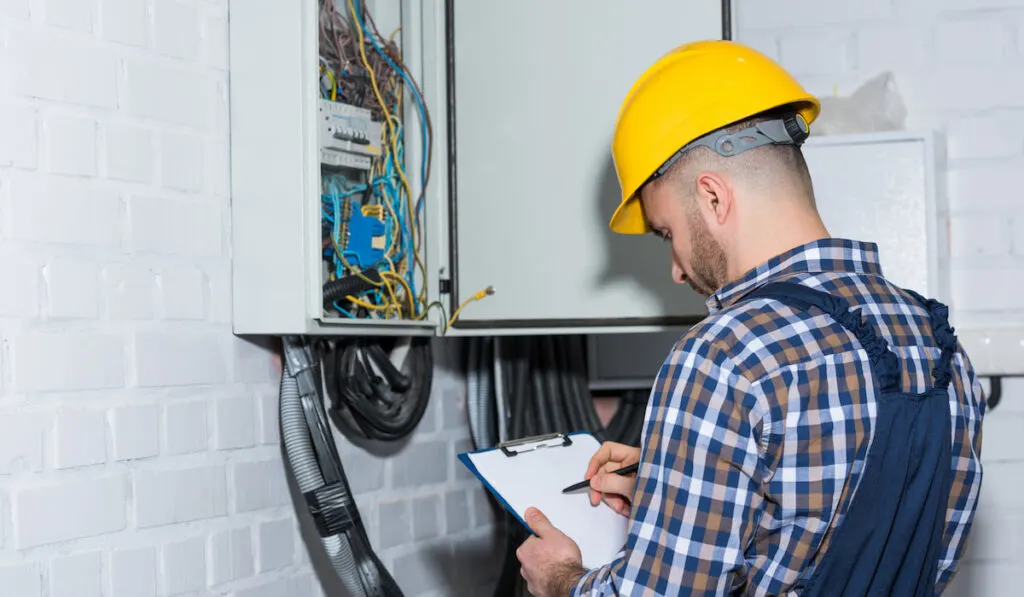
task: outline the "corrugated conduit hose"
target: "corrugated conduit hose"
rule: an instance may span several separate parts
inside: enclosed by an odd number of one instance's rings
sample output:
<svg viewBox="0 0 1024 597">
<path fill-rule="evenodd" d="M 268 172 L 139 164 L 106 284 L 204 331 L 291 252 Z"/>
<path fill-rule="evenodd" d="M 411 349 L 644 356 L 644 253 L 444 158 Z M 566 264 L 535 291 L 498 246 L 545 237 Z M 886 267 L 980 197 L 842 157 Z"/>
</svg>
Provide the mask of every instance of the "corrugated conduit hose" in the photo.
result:
<svg viewBox="0 0 1024 597">
<path fill-rule="evenodd" d="M 280 403 L 279 410 L 284 448 L 300 491 L 305 494 L 323 487 L 324 481 L 312 445 L 306 420 L 304 414 L 297 382 L 288 368 L 287 359 L 283 359 L 284 367 L 280 387 Z M 335 535 L 320 538 L 334 569 L 352 597 L 370 597 L 362 583 L 348 538 L 343 535 Z"/>
<path fill-rule="evenodd" d="M 479 434 L 479 409 L 478 405 L 481 393 L 480 387 L 481 383 L 480 366 L 483 339 L 477 338 L 469 338 L 467 345 L 467 385 L 466 406 L 471 439 L 476 449 L 482 449 Z"/>
<path fill-rule="evenodd" d="M 493 353 L 492 346 L 493 338 L 471 338 L 468 345 L 467 382 L 467 408 L 471 435 L 474 445 L 478 450 L 494 446 L 494 437 L 492 433 L 492 425 L 495 415 L 493 382 L 494 378 L 492 357 Z"/>
<path fill-rule="evenodd" d="M 479 364 L 480 376 L 480 396 L 477 404 L 479 411 L 478 419 L 479 427 L 479 436 L 484 448 L 492 447 L 495 443 L 492 431 L 495 413 L 494 404 L 494 387 L 493 338 L 487 338 L 483 341 Z"/>
</svg>

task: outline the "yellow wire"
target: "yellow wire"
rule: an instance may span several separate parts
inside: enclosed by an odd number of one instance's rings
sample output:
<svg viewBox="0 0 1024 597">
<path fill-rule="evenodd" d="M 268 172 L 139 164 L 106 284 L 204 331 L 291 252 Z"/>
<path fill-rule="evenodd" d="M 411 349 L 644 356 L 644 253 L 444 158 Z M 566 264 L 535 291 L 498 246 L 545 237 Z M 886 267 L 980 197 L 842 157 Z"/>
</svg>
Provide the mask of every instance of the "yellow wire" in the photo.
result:
<svg viewBox="0 0 1024 597">
<path fill-rule="evenodd" d="M 390 34 L 389 40 L 393 42 L 395 37 L 397 34 L 402 28 L 403 27 L 399 26 Z"/>
<path fill-rule="evenodd" d="M 352 303 L 371 310 L 380 311 L 386 310 L 390 307 L 386 305 L 376 305 L 363 301 L 352 296 L 347 296 L 345 300 L 352 302 Z"/>
<path fill-rule="evenodd" d="M 444 306 L 440 301 L 433 301 L 427 305 L 423 313 L 422 313 L 416 317 L 416 320 L 421 320 L 426 319 L 429 313 L 430 307 L 435 307 L 441 310 L 443 319 L 441 321 L 447 321 L 447 314 L 445 313 Z"/>
<path fill-rule="evenodd" d="M 352 266 L 344 257 L 341 250 L 336 241 L 332 235 L 331 242 L 339 259 L 341 260 L 344 267 L 362 280 L 375 287 L 379 287 L 383 286 L 387 291 L 391 298 L 391 302 L 397 305 L 398 303 L 393 287 L 387 281 L 382 278 L 382 282 L 375 282 L 363 274 L 357 269 Z"/>
<path fill-rule="evenodd" d="M 494 294 L 495 291 L 492 285 L 478 292 L 462 302 L 449 319 L 445 327 L 445 333 L 454 324 L 462 310 L 471 303 L 482 299 Z"/>
<path fill-rule="evenodd" d="M 410 287 L 405 279 L 398 275 L 390 271 L 383 271 L 380 275 L 393 277 L 400 282 L 400 284 L 404 287 L 410 310 L 409 313 L 410 317 L 415 316 L 414 302 L 414 297 Z"/>
<path fill-rule="evenodd" d="M 335 102 L 337 98 L 336 94 L 337 88 L 337 84 L 332 70 L 326 68 L 322 65 L 320 65 L 319 70 L 322 72 L 326 72 L 327 75 L 331 84 L 331 100 Z"/>
<path fill-rule="evenodd" d="M 369 63 L 365 50 L 365 38 L 353 0 L 348 0 L 348 4 L 358 37 L 360 56 L 364 67 L 368 72 L 374 94 L 384 113 L 392 148 L 395 158 L 396 168 L 407 196 L 407 210 L 412 232 L 415 262 L 421 269 L 423 277 L 423 285 L 421 291 L 421 296 L 426 294 L 427 281 L 426 270 L 419 253 L 415 248 L 418 244 L 418 228 L 415 224 L 415 215 L 413 207 L 413 195 L 411 187 L 397 158 L 399 154 L 397 147 L 396 136 L 389 112 L 381 94 L 374 72 Z"/>
</svg>

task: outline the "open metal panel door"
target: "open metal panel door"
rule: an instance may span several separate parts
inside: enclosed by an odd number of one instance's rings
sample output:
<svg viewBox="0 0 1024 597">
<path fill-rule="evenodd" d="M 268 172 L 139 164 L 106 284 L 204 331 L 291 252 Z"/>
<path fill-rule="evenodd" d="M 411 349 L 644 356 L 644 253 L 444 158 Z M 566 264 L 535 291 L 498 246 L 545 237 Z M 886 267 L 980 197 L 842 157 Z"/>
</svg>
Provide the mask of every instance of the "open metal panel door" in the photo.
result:
<svg viewBox="0 0 1024 597">
<path fill-rule="evenodd" d="M 670 250 L 652 237 L 620 237 L 609 232 L 608 221 L 621 196 L 612 163 L 611 142 L 616 115 L 633 82 L 650 64 L 678 45 L 701 39 L 721 39 L 728 28 L 728 3 L 720 0 L 641 0 L 627 3 L 616 0 L 448 0 L 446 14 L 448 98 L 448 168 L 451 296 L 452 308 L 487 286 L 494 286 L 497 293 L 462 310 L 454 333 L 493 334 L 633 331 L 692 321 L 707 313 L 701 296 L 670 281 Z"/>
</svg>

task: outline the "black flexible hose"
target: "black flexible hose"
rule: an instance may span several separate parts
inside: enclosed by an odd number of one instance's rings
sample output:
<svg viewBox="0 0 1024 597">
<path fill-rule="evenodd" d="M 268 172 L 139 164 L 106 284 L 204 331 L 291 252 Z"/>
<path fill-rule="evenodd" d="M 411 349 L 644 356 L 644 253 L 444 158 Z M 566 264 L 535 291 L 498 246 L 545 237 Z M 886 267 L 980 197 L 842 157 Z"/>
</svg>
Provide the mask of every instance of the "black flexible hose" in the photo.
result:
<svg viewBox="0 0 1024 597">
<path fill-rule="evenodd" d="M 618 406 L 606 430 L 606 434 L 609 440 L 618 443 L 622 443 L 622 439 L 624 435 L 624 430 L 632 416 L 634 408 L 632 403 L 624 399 L 620 399 Z"/>
<path fill-rule="evenodd" d="M 544 386 L 547 394 L 545 402 L 549 410 L 549 414 L 552 427 L 551 431 L 562 433 L 569 431 L 569 426 L 564 408 L 566 397 L 560 386 L 560 378 L 558 364 L 555 352 L 555 339 L 549 335 L 540 339 L 542 353 L 544 358 L 543 375 Z"/>
<path fill-rule="evenodd" d="M 621 443 L 632 446 L 639 447 L 646 413 L 646 403 L 647 395 L 641 392 L 635 391 L 629 393 L 629 399 L 633 407 L 630 419 L 624 431 Z"/>
<path fill-rule="evenodd" d="M 568 422 L 567 431 L 585 430 L 590 431 L 586 415 L 586 408 L 576 390 L 569 350 L 569 345 L 572 341 L 572 337 L 560 337 L 555 339 L 557 369 L 562 373 L 558 377 L 562 402 L 565 406 Z"/>
<path fill-rule="evenodd" d="M 506 398 L 511 415 L 511 420 L 508 439 L 516 439 L 538 434 L 535 419 L 530 416 L 535 409 L 533 386 L 536 379 L 536 371 L 532 366 L 531 355 L 534 344 L 529 338 L 515 338 L 507 342 L 505 354 L 511 364 L 512 374 L 504 377 L 507 391 Z M 515 553 L 518 548 L 527 537 L 526 532 L 521 523 L 510 513 L 502 508 L 503 516 L 502 521 L 505 534 L 505 556 L 501 572 L 493 593 L 494 597 L 519 597 L 526 594 L 525 585 L 520 572 L 520 566 Z"/>
<path fill-rule="evenodd" d="M 990 390 L 989 395 L 986 400 L 987 407 L 990 411 L 999 405 L 1002 398 L 1002 376 L 992 376 L 990 379 Z"/>
<path fill-rule="evenodd" d="M 362 277 L 353 275 L 326 282 L 323 286 L 323 299 L 324 305 L 329 305 L 335 301 L 342 300 L 346 297 L 360 294 L 382 284 L 381 276 L 376 269 L 370 268 L 361 272 Z"/>
<path fill-rule="evenodd" d="M 527 340 L 519 340 L 512 345 L 516 348 L 514 367 L 516 371 L 514 386 L 510 390 L 509 395 L 512 402 L 512 423 L 510 431 L 510 439 L 518 439 L 526 436 L 525 431 L 528 424 L 527 419 L 527 413 L 530 399 L 529 382 L 529 346 Z"/>
<path fill-rule="evenodd" d="M 499 434 L 499 440 L 507 441 L 511 436 L 512 409 L 511 408 L 511 395 L 514 390 L 514 381 L 513 376 L 515 361 L 507 357 L 508 351 L 512 350 L 512 342 L 508 340 L 503 340 L 501 345 L 502 357 L 499 363 L 499 367 L 501 367 L 501 374 L 500 378 L 502 381 L 504 399 L 498 410 L 499 428 L 504 430 L 504 439 Z"/>
<path fill-rule="evenodd" d="M 586 426 L 600 442 L 606 441 L 606 435 L 595 408 L 593 399 L 588 382 L 586 356 L 584 346 L 585 338 L 581 336 L 568 343 L 569 355 L 569 367 L 572 372 L 577 398 L 580 402 L 585 416 Z"/>
<path fill-rule="evenodd" d="M 428 404 L 433 372 L 433 362 L 430 340 L 426 338 L 411 338 L 411 344 L 401 369 L 394 368 L 386 351 L 378 339 L 360 339 L 338 342 L 331 354 L 325 354 L 325 385 L 332 403 L 335 423 L 345 432 L 367 439 L 386 441 L 394 441 L 405 437 L 413 431 L 422 419 Z"/>
<path fill-rule="evenodd" d="M 508 439 L 518 439 L 527 435 L 526 413 L 529 407 L 530 395 L 528 391 L 529 381 L 528 377 L 529 371 L 528 363 L 523 359 L 528 358 L 526 343 L 514 341 L 507 343 L 506 359 L 513 359 L 515 376 L 503 376 L 506 387 L 506 398 L 512 413 Z M 505 537 L 505 555 L 501 571 L 493 595 L 495 597 L 519 597 L 522 593 L 522 579 L 516 551 L 524 539 L 520 522 L 509 512 L 502 507 L 502 525 Z"/>
<path fill-rule="evenodd" d="M 552 423 L 550 419 L 546 402 L 546 384 L 542 374 L 543 368 L 543 357 L 541 351 L 532 351 L 534 357 L 532 363 L 533 374 L 530 376 L 532 384 L 533 412 L 537 425 L 536 434 L 545 434 L 552 432 Z"/>
</svg>

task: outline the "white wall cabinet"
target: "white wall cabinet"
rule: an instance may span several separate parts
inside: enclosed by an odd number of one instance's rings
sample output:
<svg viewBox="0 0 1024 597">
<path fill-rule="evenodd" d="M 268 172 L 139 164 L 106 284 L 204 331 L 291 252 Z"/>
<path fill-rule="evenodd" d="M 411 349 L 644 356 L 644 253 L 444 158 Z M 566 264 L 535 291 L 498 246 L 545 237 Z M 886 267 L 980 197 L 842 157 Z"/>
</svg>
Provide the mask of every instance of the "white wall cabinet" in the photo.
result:
<svg viewBox="0 0 1024 597">
<path fill-rule="evenodd" d="M 703 303 L 694 292 L 681 292 L 671 280 L 669 251 L 653 238 L 622 237 L 609 232 L 608 221 L 621 196 L 611 159 L 612 132 L 619 107 L 636 77 L 662 54 L 685 41 L 721 36 L 722 18 L 721 2 L 644 1 L 626 10 L 619 0 L 523 0 L 518 2 L 468 1 L 454 1 L 454 104 L 449 116 L 455 123 L 452 149 L 457 167 L 450 179 L 455 191 L 454 236 L 451 276 L 460 299 L 492 284 L 499 292 L 464 312 L 462 326 L 477 329 L 537 327 L 546 329 L 650 326 L 703 315 Z"/>
<path fill-rule="evenodd" d="M 495 286 L 497 293 L 466 308 L 449 334 L 597 333 L 654 330 L 700 318 L 704 310 L 701 298 L 670 283 L 668 251 L 653 239 L 616 237 L 606 227 L 620 191 L 611 166 L 610 145 L 616 111 L 634 79 L 653 61 L 676 46 L 693 40 L 721 38 L 729 28 L 728 0 L 638 0 L 627 5 L 615 0 L 452 0 L 446 1 L 380 0 L 368 4 L 382 32 L 400 24 L 403 58 L 422 89 L 432 122 L 430 182 L 425 199 L 424 255 L 428 296 L 451 309 L 484 287 Z M 436 309 L 422 322 L 353 320 L 328 316 L 322 305 L 319 143 L 318 138 L 318 3 L 249 0 L 230 5 L 233 292 L 234 331 L 239 334 L 436 334 L 443 321 Z M 405 110 L 406 164 L 420 164 L 420 129 L 416 109 Z M 420 188 L 419 168 L 406 168 L 412 187 Z"/>
</svg>

